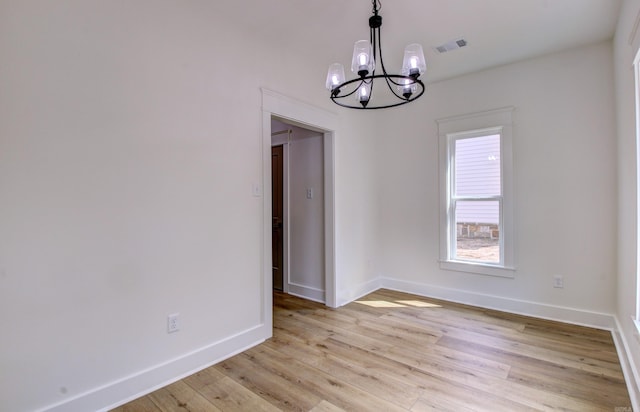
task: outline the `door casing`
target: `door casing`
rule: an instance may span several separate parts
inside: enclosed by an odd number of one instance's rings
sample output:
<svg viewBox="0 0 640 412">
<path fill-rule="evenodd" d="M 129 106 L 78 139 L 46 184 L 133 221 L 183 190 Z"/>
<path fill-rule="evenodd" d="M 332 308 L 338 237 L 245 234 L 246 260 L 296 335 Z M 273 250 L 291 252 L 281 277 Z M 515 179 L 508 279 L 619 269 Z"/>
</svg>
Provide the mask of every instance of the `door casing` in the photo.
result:
<svg viewBox="0 0 640 412">
<path fill-rule="evenodd" d="M 262 146 L 263 174 L 262 178 L 263 194 L 263 248 L 262 259 L 263 275 L 262 280 L 263 300 L 262 319 L 267 329 L 272 330 L 273 321 L 272 308 L 272 249 L 271 228 L 272 224 L 271 203 L 271 119 L 275 118 L 305 128 L 322 132 L 324 137 L 324 186 L 325 200 L 324 215 L 325 269 L 325 304 L 330 307 L 337 307 L 337 287 L 336 264 L 335 231 L 335 143 L 338 121 L 337 115 L 322 109 L 263 88 L 262 93 Z"/>
</svg>

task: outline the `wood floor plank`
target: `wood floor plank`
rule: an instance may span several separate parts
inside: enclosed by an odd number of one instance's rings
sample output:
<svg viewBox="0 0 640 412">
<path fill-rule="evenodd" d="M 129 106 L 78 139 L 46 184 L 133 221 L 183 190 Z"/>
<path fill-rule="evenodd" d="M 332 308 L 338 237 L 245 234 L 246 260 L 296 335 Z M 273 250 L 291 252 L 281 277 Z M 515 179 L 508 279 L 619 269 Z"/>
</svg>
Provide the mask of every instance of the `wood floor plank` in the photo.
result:
<svg viewBox="0 0 640 412">
<path fill-rule="evenodd" d="M 245 411 L 268 412 L 277 412 L 281 410 L 253 392 L 235 381 L 229 377 L 225 377 L 214 384 L 208 385 L 199 390 L 203 397 L 222 411 Z"/>
<path fill-rule="evenodd" d="M 301 357 L 303 362 L 322 371 L 338 380 L 345 381 L 369 393 L 374 393 L 381 398 L 408 409 L 421 395 L 422 391 L 414 385 L 384 373 L 379 373 L 373 368 L 354 359 L 353 354 L 341 357 L 339 352 L 330 351 L 324 343 L 300 343 L 294 346 L 296 350 L 306 350 L 306 356 Z M 277 345 L 266 344 L 283 355 L 291 354 L 291 350 L 295 349 L 290 345 Z"/>
<path fill-rule="evenodd" d="M 243 353 L 221 363 L 218 370 L 226 374 L 238 383 L 252 391 L 273 405 L 283 410 L 294 411 L 307 411 L 320 402 L 322 398 L 311 392 L 301 389 L 296 381 L 295 377 L 285 376 L 281 373 L 275 373 L 271 370 L 264 367 L 259 358 Z"/>
<path fill-rule="evenodd" d="M 580 373 L 580 371 L 567 371 L 552 365 L 546 365 L 547 368 L 540 367 L 534 368 L 513 367 L 507 380 L 545 391 L 575 398 L 606 409 L 607 405 L 621 405 L 627 403 L 628 395 L 623 382 L 612 385 L 607 385 L 608 378 Z M 600 391 L 605 386 L 612 388 L 607 391 Z"/>
<path fill-rule="evenodd" d="M 209 385 L 213 385 L 227 376 L 220 372 L 213 367 L 209 367 L 194 374 L 184 379 L 185 382 L 195 390 L 199 391 L 203 388 Z"/>
<path fill-rule="evenodd" d="M 454 382 L 447 379 L 431 378 L 426 382 L 424 394 L 414 405 L 411 410 L 421 411 L 426 410 L 451 411 L 467 410 L 493 412 L 498 411 L 526 411 L 539 410 L 508 398 L 501 394 L 497 394 L 492 391 L 483 390 L 461 383 Z"/>
<path fill-rule="evenodd" d="M 134 400 L 126 404 L 111 410 L 111 412 L 163 412 L 148 396 L 145 396 Z"/>
<path fill-rule="evenodd" d="M 252 354 L 260 354 L 265 356 L 254 356 L 253 358 L 261 366 L 268 370 L 295 380 L 299 387 L 327 400 L 331 403 L 345 409 L 369 411 L 371 410 L 401 411 L 405 409 L 374 394 L 361 389 L 351 382 L 344 381 L 319 369 L 310 366 L 301 361 L 286 356 L 265 346 L 261 346 L 246 351 Z"/>
<path fill-rule="evenodd" d="M 299 315 L 294 315 L 284 318 L 278 318 L 279 324 L 283 328 L 288 329 L 303 339 L 310 340 L 326 339 L 330 337 L 348 342 L 352 342 L 357 345 L 373 352 L 388 348 L 393 345 L 379 339 L 370 337 L 360 329 L 346 325 L 343 328 L 324 323 L 316 319 L 309 318 Z"/>
<path fill-rule="evenodd" d="M 537 340 L 532 339 L 528 342 L 526 338 L 514 336 L 506 332 L 502 336 L 491 333 L 484 333 L 474 328 L 468 328 L 463 322 L 456 324 L 444 324 L 440 319 L 429 319 L 425 317 L 421 317 L 415 321 L 430 328 L 439 329 L 443 335 L 468 341 L 503 350 L 512 353 L 531 357 L 541 360 L 560 364 L 564 366 L 603 375 L 616 379 L 623 379 L 621 368 L 617 362 L 612 362 L 612 358 L 603 361 L 600 351 L 578 350 L 571 351 L 575 344 L 566 346 L 555 342 L 552 346 L 549 342 L 541 343 Z M 405 316 L 393 313 L 393 316 Z"/>
<path fill-rule="evenodd" d="M 537 322 L 535 327 L 522 324 L 524 327 L 521 331 L 497 326 L 486 327 L 482 325 L 481 319 L 471 321 L 465 316 L 465 322 L 458 321 L 454 323 L 449 319 L 440 318 L 429 320 L 434 321 L 455 324 L 456 328 L 466 332 L 476 333 L 507 340 L 522 344 L 533 345 L 537 348 L 563 352 L 571 355 L 584 356 L 607 362 L 617 362 L 617 354 L 613 347 L 612 340 L 607 344 L 586 339 L 582 336 L 577 340 L 571 340 L 568 325 L 550 321 L 543 323 Z M 585 330 L 583 327 L 571 325 L 574 332 Z M 542 333 L 546 329 L 548 333 Z"/>
<path fill-rule="evenodd" d="M 610 332 L 511 314 L 381 289 L 340 308 L 334 309 L 279 292 L 274 293 L 273 337 L 257 346 L 160 390 L 115 409 L 116 412 L 170 412 L 230 410 L 335 412 L 340 411 L 559 411 L 602 411 L 629 408 L 631 404 L 614 344 Z"/>
<path fill-rule="evenodd" d="M 401 362 L 409 364 L 436 378 L 449 380 L 459 385 L 467 386 L 482 392 L 493 393 L 501 393 L 503 398 L 516 403 L 522 404 L 528 407 L 543 410 L 549 410 L 566 408 L 578 411 L 588 410 L 591 405 L 587 402 L 522 384 L 481 374 L 467 370 L 445 366 L 424 358 L 422 354 L 399 350 L 395 350 L 388 355 Z"/>
<path fill-rule="evenodd" d="M 234 381 L 234 380 L 212 367 L 199 372 L 184 379 L 185 382 L 215 406 L 224 411 L 268 411 L 272 412 L 280 410 L 250 390 Z"/>
<path fill-rule="evenodd" d="M 410 366 L 396 361 L 385 356 L 381 353 L 371 352 L 355 346 L 330 338 L 318 344 L 323 350 L 336 356 L 346 359 L 375 374 L 384 380 L 388 377 L 391 379 L 405 383 L 422 392 L 425 387 L 425 382 L 431 378 Z"/>
<path fill-rule="evenodd" d="M 334 405 L 327 401 L 323 400 L 317 406 L 313 408 L 310 412 L 345 412 L 345 410 Z"/>
<path fill-rule="evenodd" d="M 444 337 L 438 342 L 438 346 L 445 346 L 472 354 L 483 358 L 499 360 L 512 365 L 508 379 L 538 387 L 542 387 L 551 392 L 565 394 L 581 399 L 590 400 L 597 404 L 624 404 L 628 398 L 628 394 L 624 380 L 610 378 L 600 374 L 595 374 L 530 357 L 507 352 L 496 348 L 454 338 Z M 608 387 L 606 391 L 601 390 Z M 605 402 L 601 400 L 604 396 Z"/>
<path fill-rule="evenodd" d="M 220 409 L 209 402 L 199 393 L 195 391 L 183 381 L 178 381 L 148 395 L 151 400 L 164 412 L 170 412 L 178 410 L 185 411 L 220 412 Z"/>
</svg>

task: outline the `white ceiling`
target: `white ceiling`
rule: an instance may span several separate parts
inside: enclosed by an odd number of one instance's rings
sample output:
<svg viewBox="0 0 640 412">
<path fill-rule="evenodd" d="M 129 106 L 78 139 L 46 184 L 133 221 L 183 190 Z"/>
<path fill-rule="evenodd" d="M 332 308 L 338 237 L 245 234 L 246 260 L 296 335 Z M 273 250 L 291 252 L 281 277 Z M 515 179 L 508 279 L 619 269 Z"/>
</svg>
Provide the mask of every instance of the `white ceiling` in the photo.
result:
<svg viewBox="0 0 640 412">
<path fill-rule="evenodd" d="M 383 55 L 388 72 L 397 72 L 401 63 L 404 45 L 415 42 L 421 43 L 425 51 L 428 69 L 426 81 L 431 83 L 460 75 L 613 38 L 621 0 L 382 0 L 380 14 L 383 18 L 382 35 Z M 295 50 L 302 57 L 313 52 L 313 61 L 326 61 L 326 66 L 334 62 L 341 62 L 349 69 L 353 44 L 356 40 L 369 38 L 368 21 L 372 8 L 371 0 L 246 0 L 242 1 L 218 2 L 221 11 L 247 30 L 271 41 L 280 43 L 289 50 Z M 433 47 L 462 36 L 469 42 L 467 47 L 439 55 Z"/>
</svg>

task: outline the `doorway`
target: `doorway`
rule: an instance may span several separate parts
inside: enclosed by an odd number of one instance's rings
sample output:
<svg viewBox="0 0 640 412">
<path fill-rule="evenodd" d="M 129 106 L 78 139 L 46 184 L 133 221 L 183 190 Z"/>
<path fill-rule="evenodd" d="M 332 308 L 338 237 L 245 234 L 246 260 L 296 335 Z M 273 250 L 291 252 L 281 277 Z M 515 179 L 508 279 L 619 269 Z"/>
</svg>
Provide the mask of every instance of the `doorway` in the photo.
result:
<svg viewBox="0 0 640 412">
<path fill-rule="evenodd" d="M 335 136 L 338 125 L 338 119 L 335 114 L 319 108 L 266 89 L 261 89 L 262 95 L 262 155 L 263 165 L 262 184 L 265 200 L 263 204 L 264 211 L 263 290 L 262 300 L 263 304 L 262 318 L 268 335 L 272 329 L 273 321 L 272 315 L 273 289 L 272 240 L 271 161 L 272 132 L 271 125 L 273 119 L 284 121 L 289 124 L 320 132 L 323 136 L 323 171 L 324 217 L 323 221 L 324 245 L 324 252 L 322 257 L 324 262 L 324 303 L 329 307 L 338 307 L 336 267 L 335 232 L 335 179 L 334 175 L 335 167 Z M 283 266 L 286 271 L 287 251 L 285 246 Z M 284 243 L 286 246 L 287 238 L 286 227 L 284 230 Z M 284 157 L 288 155 L 285 148 Z M 286 288 L 286 280 L 282 287 Z"/>
<path fill-rule="evenodd" d="M 273 289 L 323 303 L 326 301 L 324 218 L 324 132 L 293 125 L 279 119 L 272 119 L 271 127 L 272 213 L 272 247 Z"/>
</svg>

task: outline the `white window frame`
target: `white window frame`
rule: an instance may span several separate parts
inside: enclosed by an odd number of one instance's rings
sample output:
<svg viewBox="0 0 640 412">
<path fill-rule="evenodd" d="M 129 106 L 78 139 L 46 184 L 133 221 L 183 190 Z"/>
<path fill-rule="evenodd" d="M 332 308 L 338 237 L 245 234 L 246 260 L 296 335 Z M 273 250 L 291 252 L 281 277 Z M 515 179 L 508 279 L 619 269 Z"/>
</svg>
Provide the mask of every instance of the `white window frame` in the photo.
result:
<svg viewBox="0 0 640 412">
<path fill-rule="evenodd" d="M 486 275 L 514 278 L 515 274 L 515 244 L 513 186 L 513 107 L 438 119 L 440 174 L 440 269 Z M 500 134 L 502 194 L 497 198 L 492 196 L 492 200 L 500 200 L 500 260 L 498 264 L 493 263 L 454 259 L 456 229 L 453 202 L 453 176 L 454 144 L 458 139 L 484 136 Z"/>
<path fill-rule="evenodd" d="M 640 333 L 640 163 L 640 77 L 640 50 L 637 50 L 633 63 L 634 74 L 635 96 L 636 133 L 636 187 L 637 191 L 636 212 L 636 272 L 636 311 L 634 321 L 636 328 Z"/>
</svg>

